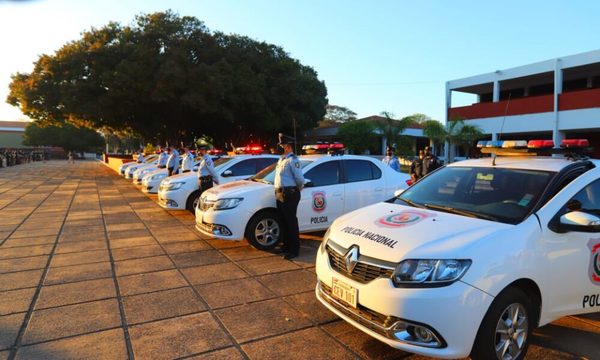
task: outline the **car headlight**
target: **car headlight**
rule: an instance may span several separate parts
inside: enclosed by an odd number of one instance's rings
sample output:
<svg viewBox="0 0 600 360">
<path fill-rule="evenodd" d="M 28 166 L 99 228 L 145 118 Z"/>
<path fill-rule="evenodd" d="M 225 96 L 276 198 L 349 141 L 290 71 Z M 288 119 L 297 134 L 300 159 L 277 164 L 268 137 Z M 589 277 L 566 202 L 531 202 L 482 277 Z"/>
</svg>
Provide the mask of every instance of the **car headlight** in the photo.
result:
<svg viewBox="0 0 600 360">
<path fill-rule="evenodd" d="M 163 178 L 166 177 L 166 174 L 156 174 L 151 177 L 151 180 L 158 180 Z"/>
<path fill-rule="evenodd" d="M 446 286 L 460 279 L 468 269 L 472 262 L 471 260 L 439 259 L 409 259 L 399 263 L 393 274 L 393 282 L 398 287 L 427 287 Z"/>
<path fill-rule="evenodd" d="M 243 199 L 244 198 L 223 198 L 225 199 L 220 199 L 215 201 L 213 208 L 215 210 L 220 210 L 231 209 L 236 207 L 240 204 Z"/>
<path fill-rule="evenodd" d="M 185 182 L 170 182 L 172 183 L 161 184 L 162 186 L 161 185 L 162 190 L 170 191 L 175 190 L 177 190 L 182 187 L 181 186 L 185 184 Z"/>
</svg>

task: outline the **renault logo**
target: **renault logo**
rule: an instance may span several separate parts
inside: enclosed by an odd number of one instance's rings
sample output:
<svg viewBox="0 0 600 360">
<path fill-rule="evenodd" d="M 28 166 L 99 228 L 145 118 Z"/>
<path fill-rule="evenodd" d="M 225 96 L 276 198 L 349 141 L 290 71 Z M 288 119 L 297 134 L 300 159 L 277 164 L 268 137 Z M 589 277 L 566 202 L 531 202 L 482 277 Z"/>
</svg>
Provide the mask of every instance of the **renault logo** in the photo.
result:
<svg viewBox="0 0 600 360">
<path fill-rule="evenodd" d="M 348 251 L 345 256 L 345 261 L 346 269 L 348 273 L 352 273 L 354 269 L 358 262 L 359 250 L 358 246 L 354 245 L 348 250 Z"/>
</svg>

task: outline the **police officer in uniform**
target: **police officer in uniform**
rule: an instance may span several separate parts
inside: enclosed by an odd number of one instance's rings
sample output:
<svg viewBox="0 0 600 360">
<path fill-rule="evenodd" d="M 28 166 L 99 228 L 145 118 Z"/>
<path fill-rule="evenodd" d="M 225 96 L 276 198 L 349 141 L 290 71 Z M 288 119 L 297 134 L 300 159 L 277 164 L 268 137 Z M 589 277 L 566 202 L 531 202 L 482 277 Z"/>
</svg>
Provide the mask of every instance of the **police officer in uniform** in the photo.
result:
<svg viewBox="0 0 600 360">
<path fill-rule="evenodd" d="M 393 153 L 393 148 L 387 146 L 386 155 L 382 160 L 382 162 L 390 167 L 394 170 L 398 172 L 400 172 L 400 165 L 399 161 Z"/>
<path fill-rule="evenodd" d="M 179 166 L 180 158 L 179 153 L 174 146 L 170 146 L 170 153 L 171 153 L 167 161 L 168 176 L 171 176 L 177 173 L 177 170 Z"/>
<path fill-rule="evenodd" d="M 305 182 L 301 169 L 300 163 L 294 152 L 295 139 L 279 133 L 279 145 L 284 149 L 284 153 L 278 161 L 275 174 L 274 182 L 276 201 L 278 212 L 283 223 L 282 241 L 283 240 L 282 252 L 285 253 L 284 258 L 289 260 L 298 256 L 300 247 L 298 222 L 297 215 L 297 209 L 301 196 L 301 191 Z"/>
<path fill-rule="evenodd" d="M 199 194 L 201 194 L 205 191 L 213 187 L 213 182 L 218 184 L 218 178 L 214 168 L 214 164 L 212 158 L 207 154 L 208 146 L 201 146 L 198 150 L 201 156 L 201 161 L 198 170 L 198 174 Z"/>
<path fill-rule="evenodd" d="M 139 151 L 137 158 L 137 163 L 143 163 L 145 161 L 145 157 L 144 156 L 143 151 Z"/>
<path fill-rule="evenodd" d="M 191 153 L 188 147 L 184 147 L 184 154 L 183 156 L 181 168 L 182 168 L 182 173 L 186 173 L 191 171 L 193 169 L 194 163 L 194 157 Z"/>
<path fill-rule="evenodd" d="M 160 151 L 160 153 L 158 157 L 158 162 L 157 167 L 161 169 L 167 168 L 166 167 L 167 161 L 169 156 L 167 153 L 167 149 L 165 148 L 161 148 Z"/>
</svg>

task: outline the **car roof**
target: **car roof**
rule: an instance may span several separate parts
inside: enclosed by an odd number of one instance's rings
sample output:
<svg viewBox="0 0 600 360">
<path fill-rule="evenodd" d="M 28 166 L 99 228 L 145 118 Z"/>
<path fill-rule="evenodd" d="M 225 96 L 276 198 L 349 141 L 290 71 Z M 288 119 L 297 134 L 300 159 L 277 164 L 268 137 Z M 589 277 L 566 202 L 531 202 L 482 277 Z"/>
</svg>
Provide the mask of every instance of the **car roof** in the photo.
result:
<svg viewBox="0 0 600 360">
<path fill-rule="evenodd" d="M 347 160 L 369 160 L 378 161 L 376 158 L 368 156 L 360 155 L 346 155 L 348 154 L 340 155 L 317 154 L 313 155 L 303 155 L 299 156 L 299 160 L 304 160 L 315 161 L 320 159 Z"/>
<path fill-rule="evenodd" d="M 490 157 L 466 160 L 449 164 L 448 166 L 453 167 L 493 167 L 511 169 L 532 170 L 558 172 L 567 166 L 574 163 L 574 160 L 561 157 L 527 156 L 498 156 L 495 160 L 495 165 L 493 165 L 493 159 Z M 596 163 L 598 161 L 592 160 Z"/>
</svg>

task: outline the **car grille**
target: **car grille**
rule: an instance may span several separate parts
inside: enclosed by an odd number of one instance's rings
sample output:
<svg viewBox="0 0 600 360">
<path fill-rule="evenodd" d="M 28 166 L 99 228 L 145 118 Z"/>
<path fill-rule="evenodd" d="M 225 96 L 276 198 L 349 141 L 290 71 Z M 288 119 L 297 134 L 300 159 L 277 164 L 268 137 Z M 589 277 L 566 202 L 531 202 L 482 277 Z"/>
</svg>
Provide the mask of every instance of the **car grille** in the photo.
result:
<svg viewBox="0 0 600 360">
<path fill-rule="evenodd" d="M 211 233 L 212 235 L 212 224 L 207 223 L 203 222 L 201 223 L 196 223 L 196 227 L 198 230 L 202 230 L 208 233 Z"/>
<path fill-rule="evenodd" d="M 335 271 L 356 281 L 363 283 L 367 283 L 377 278 L 391 278 L 393 274 L 393 268 L 380 266 L 373 264 L 359 261 L 351 272 L 347 272 L 345 261 L 345 253 L 341 253 L 334 249 L 329 245 L 327 245 L 326 249 L 329 256 L 329 260 L 330 264 Z"/>
<path fill-rule="evenodd" d="M 320 292 L 325 295 L 321 297 L 331 305 L 359 323 L 384 336 L 389 337 L 387 330 L 389 328 L 400 319 L 393 316 L 387 316 L 365 307 L 360 304 L 357 304 L 357 308 L 354 308 L 349 305 L 336 301 L 333 297 L 331 287 L 320 281 L 319 284 L 320 288 Z"/>
</svg>

